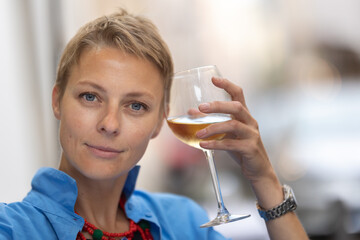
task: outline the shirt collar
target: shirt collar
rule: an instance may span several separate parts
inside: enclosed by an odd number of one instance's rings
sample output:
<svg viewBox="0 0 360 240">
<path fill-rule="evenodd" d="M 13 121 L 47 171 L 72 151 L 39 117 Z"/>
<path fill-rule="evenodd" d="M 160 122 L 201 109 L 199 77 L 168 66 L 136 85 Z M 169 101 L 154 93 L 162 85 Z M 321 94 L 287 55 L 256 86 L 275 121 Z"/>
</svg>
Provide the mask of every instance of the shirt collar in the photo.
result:
<svg viewBox="0 0 360 240">
<path fill-rule="evenodd" d="M 134 192 L 137 179 L 140 170 L 140 166 L 138 165 L 136 165 L 129 171 L 125 184 L 123 188 L 123 193 L 127 200 L 128 200 L 133 193 Z"/>
<path fill-rule="evenodd" d="M 30 201 L 33 205 L 38 207 L 42 209 L 46 208 L 46 210 L 54 209 L 52 204 L 45 204 L 50 202 L 49 201 L 41 202 L 39 200 L 38 194 L 44 195 L 46 200 L 49 199 L 58 204 L 59 204 L 67 210 L 73 212 L 78 193 L 78 189 L 75 180 L 66 173 L 56 169 L 52 168 L 40 168 L 34 177 L 31 184 L 32 190 L 24 200 Z M 140 166 L 134 166 L 129 172 L 124 186 L 123 193 L 127 199 L 131 196 L 135 189 L 136 181 L 140 170 Z M 35 197 L 36 195 L 36 201 L 31 201 Z"/>
<path fill-rule="evenodd" d="M 67 211 L 74 211 L 74 207 L 77 197 L 78 191 L 75 180 L 65 173 L 56 169 L 52 168 L 40 168 L 33 178 L 31 185 L 32 189 L 28 195 L 24 200 L 30 202 L 35 206 L 41 209 L 49 211 L 53 210 L 55 206 L 54 204 L 58 205 L 59 204 Z"/>
<path fill-rule="evenodd" d="M 40 168 L 34 177 L 31 184 L 32 188 L 28 195 L 24 198 L 24 202 L 28 202 L 36 208 L 40 209 L 52 224 L 59 239 L 67 239 L 76 237 L 77 233 L 81 230 L 84 224 L 84 219 L 74 212 L 74 208 L 78 193 L 78 188 L 74 179 L 62 171 L 52 168 Z M 141 166 L 136 166 L 129 171 L 123 191 L 123 192 L 128 200 L 134 191 L 138 174 Z M 73 229 L 65 234 L 64 229 Z M 65 225 L 69 227 L 64 228 Z"/>
<path fill-rule="evenodd" d="M 32 189 L 23 201 L 30 204 L 41 211 L 51 224 L 59 240 L 74 239 L 76 238 L 77 234 L 82 228 L 85 220 L 74 212 L 74 207 L 77 196 L 77 188 L 75 180 L 63 172 L 52 168 L 42 168 L 38 170 L 31 183 Z"/>
</svg>

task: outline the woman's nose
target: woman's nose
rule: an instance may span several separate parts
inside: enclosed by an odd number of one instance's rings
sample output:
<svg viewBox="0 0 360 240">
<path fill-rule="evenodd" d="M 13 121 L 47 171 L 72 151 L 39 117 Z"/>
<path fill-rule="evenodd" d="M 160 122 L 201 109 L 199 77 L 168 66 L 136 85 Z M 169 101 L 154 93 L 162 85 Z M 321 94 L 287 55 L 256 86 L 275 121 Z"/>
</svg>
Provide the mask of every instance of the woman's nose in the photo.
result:
<svg viewBox="0 0 360 240">
<path fill-rule="evenodd" d="M 117 135 L 119 134 L 120 126 L 120 116 L 119 112 L 117 108 L 108 108 L 101 118 L 98 124 L 97 128 L 100 133 L 108 135 Z"/>
</svg>

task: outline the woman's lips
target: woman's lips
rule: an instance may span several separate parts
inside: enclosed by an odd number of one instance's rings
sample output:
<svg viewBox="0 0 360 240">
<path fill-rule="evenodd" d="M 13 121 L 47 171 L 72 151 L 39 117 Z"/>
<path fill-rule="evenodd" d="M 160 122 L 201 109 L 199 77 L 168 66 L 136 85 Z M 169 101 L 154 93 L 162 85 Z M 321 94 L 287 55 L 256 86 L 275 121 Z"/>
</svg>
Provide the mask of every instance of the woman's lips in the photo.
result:
<svg viewBox="0 0 360 240">
<path fill-rule="evenodd" d="M 92 145 L 88 144 L 85 144 L 88 148 L 91 153 L 96 156 L 96 157 L 109 159 L 117 157 L 119 154 L 123 152 L 123 151 L 108 147 Z"/>
</svg>

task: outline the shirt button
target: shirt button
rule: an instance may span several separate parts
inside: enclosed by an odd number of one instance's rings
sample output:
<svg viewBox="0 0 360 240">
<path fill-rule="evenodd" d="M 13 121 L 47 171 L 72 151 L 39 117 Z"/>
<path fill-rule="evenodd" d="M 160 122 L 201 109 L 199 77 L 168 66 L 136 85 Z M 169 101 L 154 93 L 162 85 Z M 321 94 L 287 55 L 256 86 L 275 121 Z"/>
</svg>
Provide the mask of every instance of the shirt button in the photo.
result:
<svg viewBox="0 0 360 240">
<path fill-rule="evenodd" d="M 145 213 L 145 216 L 150 218 L 151 216 L 152 218 L 152 214 L 150 212 L 146 212 L 148 213 Z"/>
</svg>

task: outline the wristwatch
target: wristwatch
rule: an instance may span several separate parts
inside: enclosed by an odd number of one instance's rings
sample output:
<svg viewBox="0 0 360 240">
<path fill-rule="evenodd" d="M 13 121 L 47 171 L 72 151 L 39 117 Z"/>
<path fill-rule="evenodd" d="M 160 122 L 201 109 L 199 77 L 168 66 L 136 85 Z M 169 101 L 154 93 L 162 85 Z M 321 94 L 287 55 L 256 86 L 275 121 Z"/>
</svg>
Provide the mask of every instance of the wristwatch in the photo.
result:
<svg viewBox="0 0 360 240">
<path fill-rule="evenodd" d="M 289 212 L 296 210 L 297 206 L 297 202 L 294 194 L 292 188 L 287 185 L 283 185 L 284 199 L 285 199 L 282 203 L 275 207 L 269 210 L 266 210 L 261 207 L 258 203 L 256 203 L 260 216 L 266 221 L 272 220 L 277 218 Z"/>
</svg>

